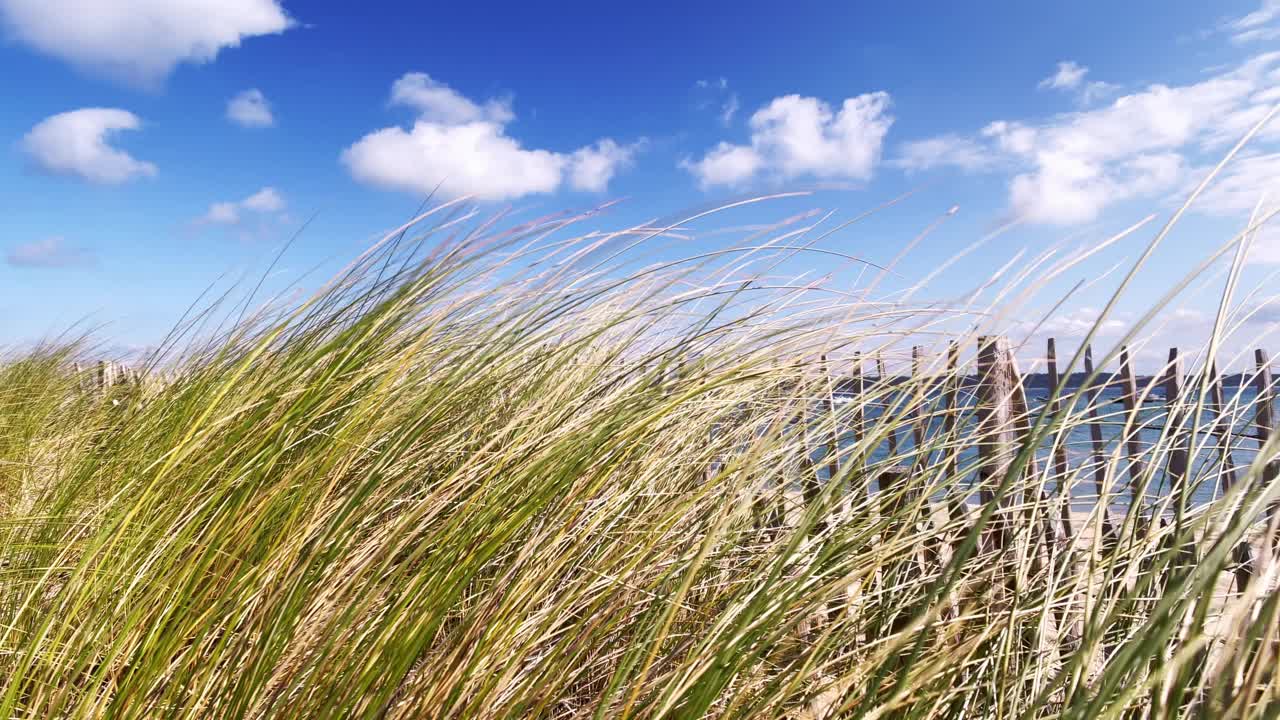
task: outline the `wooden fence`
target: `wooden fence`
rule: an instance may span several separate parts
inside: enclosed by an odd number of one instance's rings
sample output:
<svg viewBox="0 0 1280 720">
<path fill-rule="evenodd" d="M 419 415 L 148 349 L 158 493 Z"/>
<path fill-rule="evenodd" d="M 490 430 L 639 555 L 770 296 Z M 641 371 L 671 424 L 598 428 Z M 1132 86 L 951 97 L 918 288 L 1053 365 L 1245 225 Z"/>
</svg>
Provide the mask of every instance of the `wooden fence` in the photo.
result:
<svg viewBox="0 0 1280 720">
<path fill-rule="evenodd" d="M 876 492 L 889 494 L 893 510 L 921 498 L 911 490 L 911 478 L 923 471 L 937 472 L 928 448 L 934 432 L 953 439 L 965 413 L 973 413 L 975 434 L 967 438 L 977 449 L 972 486 L 961 489 L 957 481 L 941 501 L 951 519 L 964 513 L 974 486 L 981 504 L 998 503 L 997 515 L 980 537 L 984 549 L 1000 550 L 1012 542 L 1004 511 L 1037 513 L 1031 520 L 1050 562 L 1075 539 L 1071 492 L 1087 467 L 1071 468 L 1068 433 L 1084 424 L 1088 426 L 1088 461 L 1103 543 L 1115 544 L 1122 523 L 1110 506 L 1111 497 L 1126 501 L 1138 529 L 1157 522 L 1167 538 L 1187 537 L 1188 514 L 1193 510 L 1193 450 L 1217 456 L 1219 491 L 1228 493 L 1240 478 L 1232 450 L 1260 451 L 1272 433 L 1275 389 L 1266 352 L 1257 350 L 1255 372 L 1239 377 L 1255 391 L 1250 433 L 1240 433 L 1226 405 L 1223 378 L 1212 365 L 1190 378 L 1184 375 L 1178 349 L 1170 349 L 1165 370 L 1140 385 L 1128 347 L 1120 350 L 1118 371 L 1107 377 L 1094 364 L 1092 348 L 1083 349 L 1083 382 L 1062 375 L 1055 339 L 1048 339 L 1044 361 L 1045 400 L 1036 408 L 1028 400 L 1029 376 L 1020 375 L 1008 339 L 996 335 L 977 339 L 976 376 L 958 375 L 959 346 L 948 346 L 943 371 L 927 376 L 923 348 L 913 348 L 910 383 L 888 375 L 882 358 L 875 357 L 876 378 L 864 374 L 864 357 L 854 354 L 847 375 L 837 380 L 826 357 L 820 364 L 834 390 L 815 405 L 830 417 L 821 441 L 813 447 L 817 461 L 801 461 L 803 503 L 814 502 L 824 481 L 843 481 L 850 474 L 844 465 L 856 461 L 874 472 Z M 914 389 L 929 386 L 927 402 L 919 397 L 876 445 L 896 461 L 869 465 L 864 439 L 871 424 L 858 395 L 897 383 Z M 1258 571 L 1247 538 L 1235 550 L 1233 574 L 1239 589 Z M 1158 475 L 1174 517 L 1146 514 L 1147 489 Z M 1113 492 L 1121 474 L 1108 462 L 1104 426 L 1119 424 L 1116 443 L 1125 468 L 1123 489 Z M 786 518 L 786 510 L 766 508 L 757 500 L 761 525 L 768 526 Z M 957 466 L 959 452 L 945 452 L 941 461 L 947 475 L 967 472 Z M 1161 452 L 1148 454 L 1141 437 L 1143 431 L 1159 433 Z M 1196 545 L 1184 541 L 1176 567 L 1196 562 Z M 1267 463 L 1261 481 L 1268 484 L 1280 476 L 1279 459 Z M 837 420 L 836 396 L 851 397 L 852 409 Z M 1040 498 L 1024 496 L 1035 483 L 1020 482 L 1028 477 L 1054 480 L 1040 483 Z M 1014 462 L 1028 444 L 1036 446 L 1026 464 Z M 910 433 L 912 448 L 904 452 L 899 433 Z M 1144 407 L 1157 411 L 1145 424 L 1141 416 Z M 1099 408 L 1115 404 L 1120 409 L 1100 415 Z M 1055 498 L 1047 492 L 1048 485 L 1057 485 Z M 1119 396 L 1109 401 L 1102 396 L 1109 391 Z M 1071 379 L 1077 392 L 1065 391 Z M 847 451 L 862 444 L 860 454 Z"/>
</svg>

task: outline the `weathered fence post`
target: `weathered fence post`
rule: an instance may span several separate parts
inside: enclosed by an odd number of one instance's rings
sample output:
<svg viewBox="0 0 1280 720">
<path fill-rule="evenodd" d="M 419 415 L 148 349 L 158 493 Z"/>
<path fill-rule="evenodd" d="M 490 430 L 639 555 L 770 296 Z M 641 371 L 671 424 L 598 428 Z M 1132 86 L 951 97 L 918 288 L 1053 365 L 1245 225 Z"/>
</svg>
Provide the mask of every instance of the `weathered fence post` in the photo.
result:
<svg viewBox="0 0 1280 720">
<path fill-rule="evenodd" d="M 1071 515 L 1071 487 L 1067 480 L 1069 470 L 1065 444 L 1067 439 L 1062 432 L 1062 423 L 1053 434 L 1053 462 L 1054 474 L 1060 487 L 1061 499 L 1060 519 L 1063 536 L 1069 543 L 1074 536 Z M 1055 423 L 1060 421 L 1061 407 L 1060 378 L 1057 365 L 1055 338 L 1047 338 L 1046 361 L 1050 398 L 1049 412 Z"/>
<path fill-rule="evenodd" d="M 960 411 L 958 397 L 961 380 L 958 370 L 959 358 L 959 346 L 957 341 L 949 341 L 947 356 L 947 383 L 945 387 L 943 401 L 944 409 L 943 432 L 948 444 L 944 449 L 946 456 L 946 475 L 951 483 L 947 505 L 948 521 L 954 521 L 964 514 L 968 494 L 962 490 L 957 475 L 958 455 L 960 451 L 956 430 Z"/>
<path fill-rule="evenodd" d="M 914 387 L 923 387 L 925 396 L 913 409 L 914 420 L 912 434 L 915 452 L 915 460 L 913 464 L 927 466 L 927 458 L 921 458 L 922 447 L 924 449 L 928 418 L 926 408 L 929 383 L 925 382 L 923 375 L 923 349 L 919 346 L 912 346 L 912 376 L 922 384 Z"/>
<path fill-rule="evenodd" d="M 828 482 L 834 482 L 839 473 L 838 442 L 838 427 L 834 399 L 834 387 L 826 355 L 821 355 L 821 364 L 825 382 L 824 402 L 827 416 L 827 421 L 830 425 L 825 446 L 825 457 Z"/>
<path fill-rule="evenodd" d="M 1211 362 L 1209 366 L 1209 410 L 1215 419 L 1214 434 L 1219 446 L 1219 455 L 1222 468 L 1222 489 L 1224 494 L 1228 493 L 1237 482 L 1237 473 L 1231 453 L 1232 431 L 1231 421 L 1224 413 L 1225 400 L 1222 382 L 1215 363 Z M 1233 572 L 1237 592 L 1243 592 L 1253 573 L 1254 562 L 1252 548 L 1246 536 L 1237 545 L 1234 552 L 1235 567 Z"/>
<path fill-rule="evenodd" d="M 850 430 L 854 444 L 862 442 L 864 432 L 864 396 L 865 387 L 862 369 L 862 361 L 861 352 L 856 351 L 853 355 L 852 362 L 851 392 L 854 397 L 853 402 L 853 412 L 850 421 Z M 863 453 L 862 466 L 866 467 L 866 460 L 865 456 L 870 453 Z"/>
<path fill-rule="evenodd" d="M 1105 385 L 1094 384 L 1088 402 L 1089 423 L 1091 442 L 1091 460 L 1094 466 L 1094 482 L 1100 508 L 1103 539 L 1109 543 L 1117 541 L 1116 529 L 1110 517 L 1107 469 L 1104 459 L 1104 444 L 1101 425 L 1097 410 Z M 1092 376 L 1094 372 L 1091 345 L 1086 345 L 1083 362 L 1086 377 Z"/>
<path fill-rule="evenodd" d="M 1126 413 L 1124 442 L 1128 459 L 1128 473 L 1131 498 L 1129 512 L 1135 514 L 1135 526 L 1141 529 L 1146 526 L 1142 511 L 1145 500 L 1143 489 L 1140 484 L 1144 470 L 1144 466 L 1141 459 L 1142 449 L 1140 438 L 1140 409 L 1135 376 L 1127 347 L 1122 347 L 1120 356 L 1122 391 L 1122 402 Z"/>
<path fill-rule="evenodd" d="M 1257 430 L 1257 438 L 1260 450 L 1265 445 L 1273 430 L 1274 406 L 1274 392 L 1272 372 L 1268 356 L 1264 349 L 1256 349 L 1255 356 L 1257 369 L 1255 380 L 1257 392 L 1255 422 Z M 1280 473 L 1280 459 L 1270 459 L 1264 467 L 1262 482 L 1269 485 Z M 1275 512 L 1277 506 L 1273 505 L 1268 510 L 1269 516 Z"/>
<path fill-rule="evenodd" d="M 980 337 L 977 363 L 978 383 L 977 415 L 978 419 L 978 441 L 980 461 L 978 472 L 981 502 L 985 505 L 995 500 L 995 490 L 1009 472 L 1014 458 L 1015 432 L 1013 413 L 1013 399 L 1015 384 L 1008 340 L 1001 336 Z M 1005 547 L 1007 538 L 1007 519 L 997 516 L 987 532 L 988 546 Z"/>
<path fill-rule="evenodd" d="M 878 375 L 878 383 L 886 386 L 885 393 L 887 398 L 887 392 L 888 378 L 885 364 L 881 355 L 877 353 L 875 361 Z M 890 428 L 888 438 L 888 447 L 891 460 L 897 456 L 898 452 L 898 447 L 897 428 L 895 426 Z M 888 412 L 889 407 L 887 399 L 883 406 L 881 417 L 883 422 L 884 415 Z"/>
<path fill-rule="evenodd" d="M 1188 469 L 1192 432 L 1181 427 L 1186 419 L 1186 413 L 1180 408 L 1183 390 L 1182 368 L 1177 347 L 1170 349 L 1164 386 L 1165 394 L 1167 428 L 1174 434 L 1168 460 L 1166 472 L 1171 492 L 1175 493 L 1175 515 L 1174 542 L 1187 526 L 1185 516 L 1190 500 Z M 1190 568 L 1195 562 L 1196 548 L 1194 538 L 1187 538 L 1179 548 L 1177 567 L 1184 569 Z M 1175 568 L 1171 564 L 1170 573 Z"/>
</svg>

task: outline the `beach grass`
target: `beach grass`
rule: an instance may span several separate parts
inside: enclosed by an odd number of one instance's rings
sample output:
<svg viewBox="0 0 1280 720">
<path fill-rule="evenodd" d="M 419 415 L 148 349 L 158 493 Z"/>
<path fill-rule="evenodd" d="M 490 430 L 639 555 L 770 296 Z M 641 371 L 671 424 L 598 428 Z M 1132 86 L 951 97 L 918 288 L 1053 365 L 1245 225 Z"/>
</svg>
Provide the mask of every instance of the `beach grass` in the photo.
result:
<svg viewBox="0 0 1280 720">
<path fill-rule="evenodd" d="M 866 269 L 865 291 L 839 293 L 810 280 L 776 281 L 773 266 L 815 248 L 811 226 L 781 227 L 732 249 L 672 262 L 636 262 L 633 252 L 678 231 L 669 226 L 573 236 L 574 215 L 504 227 L 446 203 L 387 237 L 305 301 L 202 305 L 139 368 L 139 376 L 103 388 L 75 366 L 94 357 L 88 340 L 54 342 L 11 355 L 0 367 L 0 717 L 636 717 L 1081 718 L 1272 717 L 1279 707 L 1275 672 L 1280 609 L 1269 507 L 1280 495 L 1270 464 L 1280 440 L 1265 439 L 1251 464 L 1236 466 L 1202 416 L 1215 399 L 1210 375 L 1195 372 L 1135 464 L 1121 443 L 1064 472 L 1037 455 L 1091 420 L 1091 408 L 1122 424 L 1128 416 L 1084 390 L 1054 388 L 1060 409 L 1036 405 L 1008 419 L 1012 443 L 1001 457 L 972 453 L 992 429 L 979 422 L 980 404 L 946 403 L 946 389 L 975 374 L 977 336 L 990 333 L 1042 278 L 1080 259 L 1034 258 L 993 278 L 984 300 L 941 307 L 873 292 L 878 279 L 898 272 L 843 255 L 838 262 Z M 912 343 L 928 343 L 922 372 L 864 376 L 861 392 L 833 401 L 856 356 L 902 358 Z M 1171 491 L 1110 516 L 1111 500 L 1160 481 L 1177 452 L 1198 459 Z M 1100 469 L 1106 498 L 1072 515 L 1066 499 L 1093 485 Z M 1188 363 L 1206 367 L 1230 316 Z M 1229 397 L 1220 411 L 1236 422 L 1257 410 Z M 1189 488 L 1214 485 L 1211 502 L 1191 505 Z M 1253 552 L 1249 577 L 1240 575 L 1243 547 Z M 1081 369 L 1081 357 L 1062 358 L 1063 373 Z M 1249 237 L 1223 240 L 1226 255 Z M 947 365 L 950 343 L 967 350 Z"/>
</svg>

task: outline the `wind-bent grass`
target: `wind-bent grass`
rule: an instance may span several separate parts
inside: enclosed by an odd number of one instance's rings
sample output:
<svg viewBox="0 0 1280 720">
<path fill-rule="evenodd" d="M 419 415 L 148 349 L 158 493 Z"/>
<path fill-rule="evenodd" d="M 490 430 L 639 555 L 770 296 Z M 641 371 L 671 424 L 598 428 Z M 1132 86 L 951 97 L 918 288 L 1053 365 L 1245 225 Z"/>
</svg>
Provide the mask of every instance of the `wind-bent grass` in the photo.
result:
<svg viewBox="0 0 1280 720">
<path fill-rule="evenodd" d="M 968 354 L 952 369 L 938 352 L 919 376 L 871 381 L 847 403 L 833 404 L 830 369 L 923 336 L 968 347 L 991 311 L 880 302 L 806 282 L 770 282 L 770 268 L 807 249 L 804 226 L 693 260 L 637 269 L 626 253 L 670 228 L 556 241 L 568 217 L 503 231 L 440 211 L 434 235 L 394 234 L 300 307 L 262 312 L 158 365 L 141 383 L 89 390 L 71 368 L 76 345 L 42 348 L 0 365 L 0 717 L 1067 717 L 1273 716 L 1277 709 L 1276 660 L 1280 602 L 1265 510 L 1280 494 L 1265 461 L 1277 453 L 1271 440 L 1251 466 L 1235 468 L 1200 411 L 1215 402 L 1211 382 L 1191 383 L 1145 454 L 1138 485 L 1156 483 L 1176 451 L 1193 457 L 1185 484 L 1236 482 L 1211 503 L 1192 507 L 1178 491 L 1117 519 L 1114 537 L 1103 537 L 1103 501 L 1064 537 L 1055 529 L 1067 496 L 1102 468 L 1109 493 L 1129 486 L 1129 466 L 1118 445 L 1097 465 L 1074 465 L 1064 474 L 1036 458 L 1035 448 L 1062 442 L 1098 408 L 1091 391 L 1058 389 L 1060 412 L 1032 407 L 1019 416 L 1009 470 L 975 486 L 977 431 L 972 404 L 943 405 L 944 390 L 974 371 Z M 1014 297 L 1035 277 L 1061 270 L 1043 258 L 993 281 Z M 1241 541 L 1252 542 L 1259 562 L 1248 580 L 1231 585 Z M 1216 401 L 1229 422 L 1255 410 L 1230 398 Z M 924 433 L 886 455 L 890 434 Z M 822 452 L 840 432 L 837 457 Z"/>
</svg>

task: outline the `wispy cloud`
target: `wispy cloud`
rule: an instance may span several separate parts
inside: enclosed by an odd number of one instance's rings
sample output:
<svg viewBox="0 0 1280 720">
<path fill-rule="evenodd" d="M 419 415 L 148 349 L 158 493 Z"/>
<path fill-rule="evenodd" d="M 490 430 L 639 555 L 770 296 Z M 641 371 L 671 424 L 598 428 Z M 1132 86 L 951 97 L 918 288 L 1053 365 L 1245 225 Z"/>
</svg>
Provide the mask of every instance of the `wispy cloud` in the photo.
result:
<svg viewBox="0 0 1280 720">
<path fill-rule="evenodd" d="M 1280 38 L 1280 0 L 1262 0 L 1260 6 L 1255 10 L 1241 17 L 1230 19 L 1224 23 L 1223 28 L 1230 36 L 1232 42 L 1241 45 Z"/>
<path fill-rule="evenodd" d="M 226 111 L 227 118 L 234 123 L 247 128 L 261 128 L 270 127 L 275 124 L 275 119 L 269 103 L 264 94 L 256 88 L 243 91 L 231 99 L 228 103 Z"/>
<path fill-rule="evenodd" d="M 274 187 L 265 187 L 255 193 L 239 201 L 214 203 L 204 215 L 197 219 L 197 224 L 237 225 L 243 221 L 246 212 L 261 215 L 267 215 L 281 213 L 285 210 L 286 202 Z"/>
<path fill-rule="evenodd" d="M 1089 69 L 1073 61 L 1058 62 L 1056 73 L 1040 81 L 1038 85 L 1039 89 L 1057 89 L 1061 90 L 1078 88 L 1082 83 Z"/>
<path fill-rule="evenodd" d="M 1264 115 L 1272 103 L 1280 77 L 1280 52 L 1260 55 L 1197 83 L 1177 86 L 1157 85 L 1119 97 L 1104 107 L 1056 115 L 1044 121 L 997 120 L 970 137 L 949 135 L 930 139 L 938 152 L 912 154 L 909 169 L 918 170 L 949 165 L 974 170 L 973 158 L 984 153 L 993 159 L 990 169 L 1010 168 L 1013 174 L 1008 183 L 1009 208 L 1014 215 L 1031 222 L 1065 225 L 1093 221 L 1107 207 L 1130 198 L 1158 196 L 1181 187 L 1202 156 L 1216 153 L 1241 136 Z M 1280 126 L 1273 125 L 1261 136 L 1264 141 L 1280 138 Z M 942 152 L 950 147 L 965 147 L 965 152 Z"/>
<path fill-rule="evenodd" d="M 717 116 L 722 126 L 727 127 L 732 124 L 733 120 L 740 108 L 740 102 L 738 94 L 730 89 L 729 81 L 726 77 L 722 76 L 714 80 L 702 79 L 696 81 L 694 85 L 698 95 L 697 106 L 700 111 L 716 107 Z"/>
<path fill-rule="evenodd" d="M 1102 81 L 1085 81 L 1090 69 L 1073 61 L 1063 61 L 1058 63 L 1055 72 L 1038 83 L 1037 87 L 1042 90 L 1056 90 L 1072 93 L 1081 105 L 1089 106 L 1117 93 L 1120 89 L 1118 85 Z"/>
<path fill-rule="evenodd" d="M 70 246 L 63 237 L 56 236 L 18 245 L 9 249 L 5 256 L 6 263 L 11 266 L 22 268 L 65 268 L 93 266 L 97 263 L 96 255 L 85 249 Z"/>
<path fill-rule="evenodd" d="M 949 134 L 923 140 L 906 142 L 899 147 L 897 155 L 890 161 L 891 165 L 910 172 L 925 170 L 939 166 L 953 166 L 966 171 L 988 170 L 995 165 L 997 159 L 984 144 L 968 137 L 955 134 Z"/>
</svg>

